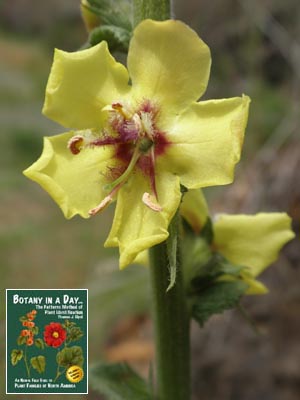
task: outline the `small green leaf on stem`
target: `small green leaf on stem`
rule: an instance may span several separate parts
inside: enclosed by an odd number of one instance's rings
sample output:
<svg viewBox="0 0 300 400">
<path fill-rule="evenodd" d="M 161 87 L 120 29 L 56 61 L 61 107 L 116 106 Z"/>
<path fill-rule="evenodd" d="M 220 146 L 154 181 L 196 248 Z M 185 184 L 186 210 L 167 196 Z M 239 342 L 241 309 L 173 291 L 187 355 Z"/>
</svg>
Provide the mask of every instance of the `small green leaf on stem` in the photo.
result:
<svg viewBox="0 0 300 400">
<path fill-rule="evenodd" d="M 167 246 L 167 252 L 169 264 L 170 282 L 166 290 L 168 292 L 174 286 L 176 282 L 177 264 L 177 234 L 178 236 L 176 220 L 175 222 L 174 219 L 169 226 L 169 236 L 166 242 Z"/>
<path fill-rule="evenodd" d="M 25 344 L 27 340 L 28 339 L 24 336 L 19 336 L 17 339 L 17 344 L 20 346 Z"/>
<path fill-rule="evenodd" d="M 231 282 L 217 282 L 213 285 L 200 292 L 195 299 L 192 309 L 192 316 L 201 326 L 214 314 L 219 314 L 224 312 L 224 311 L 238 306 L 241 296 L 247 291 L 248 285 L 241 281 L 233 281 Z"/>
<path fill-rule="evenodd" d="M 37 335 L 39 333 L 39 329 L 38 326 L 34 326 L 32 329 L 32 331 L 33 335 Z"/>
<path fill-rule="evenodd" d="M 150 389 L 145 381 L 132 369 L 126 364 L 108 364 L 100 363 L 91 367 L 89 374 L 89 381 L 94 390 L 106 396 L 108 400 L 152 400 Z"/>
<path fill-rule="evenodd" d="M 243 270 L 247 267 L 233 265 L 226 259 L 221 255 L 217 253 L 213 253 L 210 259 L 203 265 L 199 268 L 195 268 L 197 271 L 197 275 L 193 278 L 191 283 L 193 290 L 200 291 L 204 289 L 217 279 L 224 275 L 229 275 L 233 277 L 238 278 L 242 270 Z"/>
<path fill-rule="evenodd" d="M 14 367 L 23 357 L 23 351 L 21 350 L 14 349 L 13 351 L 12 349 L 11 356 L 11 362 Z"/>
<path fill-rule="evenodd" d="M 121 27 L 112 25 L 102 25 L 95 28 L 90 32 L 89 38 L 89 42 L 91 46 L 93 46 L 99 43 L 104 40 L 108 43 L 110 51 L 119 51 L 126 52 L 128 51 L 129 43 L 131 36 L 131 31 Z"/>
<path fill-rule="evenodd" d="M 84 359 L 82 349 L 80 346 L 73 346 L 71 347 L 67 347 L 57 353 L 56 360 L 59 366 L 67 368 L 73 365 L 83 366 Z"/>
<path fill-rule="evenodd" d="M 46 360 L 44 356 L 38 355 L 40 356 L 33 357 L 30 359 L 30 363 L 33 368 L 39 373 L 41 374 L 42 373 L 45 371 L 46 364 Z"/>
<path fill-rule="evenodd" d="M 42 339 L 40 338 L 36 338 L 34 342 L 36 347 L 40 349 L 44 349 L 45 345 Z"/>
<path fill-rule="evenodd" d="M 131 0 L 87 0 L 86 8 L 91 12 L 98 16 L 101 24 L 108 25 L 112 25 L 125 28 L 132 28 L 131 7 Z"/>
</svg>

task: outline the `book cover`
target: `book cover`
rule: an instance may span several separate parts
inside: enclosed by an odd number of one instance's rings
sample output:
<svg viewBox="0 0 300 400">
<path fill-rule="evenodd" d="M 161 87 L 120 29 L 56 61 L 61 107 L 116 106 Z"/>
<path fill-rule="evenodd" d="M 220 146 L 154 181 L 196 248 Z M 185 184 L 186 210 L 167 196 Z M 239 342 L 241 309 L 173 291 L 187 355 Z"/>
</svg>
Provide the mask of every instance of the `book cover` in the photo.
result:
<svg viewBox="0 0 300 400">
<path fill-rule="evenodd" d="M 87 289 L 6 289 L 6 394 L 52 394 L 56 393 L 65 394 L 87 394 L 87 361 L 88 356 L 87 351 L 88 346 L 87 341 L 88 330 L 87 325 L 88 302 Z"/>
</svg>

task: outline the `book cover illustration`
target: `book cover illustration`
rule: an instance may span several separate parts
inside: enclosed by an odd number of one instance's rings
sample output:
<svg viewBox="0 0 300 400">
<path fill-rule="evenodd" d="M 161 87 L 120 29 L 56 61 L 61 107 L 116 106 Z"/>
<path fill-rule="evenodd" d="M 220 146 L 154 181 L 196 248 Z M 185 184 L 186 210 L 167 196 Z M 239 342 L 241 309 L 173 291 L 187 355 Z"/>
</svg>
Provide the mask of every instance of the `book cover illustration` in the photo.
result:
<svg viewBox="0 0 300 400">
<path fill-rule="evenodd" d="M 87 385 L 87 289 L 66 290 L 56 289 L 49 290 L 37 289 L 7 289 L 6 296 L 6 394 L 39 394 L 43 393 L 84 394 L 88 392 Z"/>
</svg>

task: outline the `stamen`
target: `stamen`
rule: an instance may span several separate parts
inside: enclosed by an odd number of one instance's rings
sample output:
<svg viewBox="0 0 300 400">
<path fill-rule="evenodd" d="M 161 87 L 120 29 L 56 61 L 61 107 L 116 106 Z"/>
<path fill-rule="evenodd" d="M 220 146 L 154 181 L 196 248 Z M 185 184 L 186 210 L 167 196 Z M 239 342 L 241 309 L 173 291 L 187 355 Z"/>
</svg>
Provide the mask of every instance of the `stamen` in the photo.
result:
<svg viewBox="0 0 300 400">
<path fill-rule="evenodd" d="M 164 209 L 152 198 L 154 197 L 149 194 L 150 193 L 145 192 L 143 195 L 142 200 L 144 204 L 152 210 L 156 212 L 160 212 Z"/>
<path fill-rule="evenodd" d="M 143 128 L 147 135 L 150 139 L 153 139 L 154 135 L 153 124 L 153 116 L 151 112 L 143 112 L 142 110 L 141 115 L 141 123 Z"/>
<path fill-rule="evenodd" d="M 112 106 L 113 109 L 118 111 L 125 119 L 130 119 L 131 117 L 130 112 L 120 103 L 113 103 Z"/>
<path fill-rule="evenodd" d="M 69 140 L 67 146 L 70 151 L 75 155 L 80 153 L 84 139 L 84 137 L 80 135 L 75 135 Z"/>
<path fill-rule="evenodd" d="M 107 136 L 107 137 L 98 138 L 92 141 L 89 145 L 92 146 L 100 146 L 111 145 L 115 145 L 123 142 L 121 140 L 120 138 Z"/>
<path fill-rule="evenodd" d="M 138 114 L 136 113 L 135 113 L 132 118 L 132 120 L 135 126 L 138 133 L 139 134 L 141 133 L 142 129 L 142 123 L 140 118 Z"/>
<path fill-rule="evenodd" d="M 119 184 L 101 201 L 99 205 L 92 209 L 88 212 L 90 216 L 94 216 L 95 215 L 107 207 L 113 200 L 114 195 L 115 195 L 120 188 L 121 188 L 122 184 Z"/>
<path fill-rule="evenodd" d="M 110 193 L 109 195 L 104 198 L 99 205 L 92 209 L 88 212 L 90 216 L 94 216 L 95 215 L 101 211 L 105 208 L 111 203 L 113 199 Z"/>
<path fill-rule="evenodd" d="M 150 153 L 151 160 L 150 171 L 149 169 L 151 187 L 155 196 L 156 200 L 158 199 L 157 188 L 156 189 L 155 172 L 155 154 L 153 146 Z"/>
</svg>

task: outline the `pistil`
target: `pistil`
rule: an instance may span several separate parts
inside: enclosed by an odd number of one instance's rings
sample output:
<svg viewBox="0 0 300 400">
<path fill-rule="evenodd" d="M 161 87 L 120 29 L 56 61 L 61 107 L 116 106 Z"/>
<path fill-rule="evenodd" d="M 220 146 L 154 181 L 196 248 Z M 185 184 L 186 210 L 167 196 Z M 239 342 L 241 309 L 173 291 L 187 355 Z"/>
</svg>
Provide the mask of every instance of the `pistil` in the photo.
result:
<svg viewBox="0 0 300 400">
<path fill-rule="evenodd" d="M 136 147 L 134 151 L 133 155 L 127 168 L 121 176 L 119 177 L 114 181 L 113 182 L 106 185 L 104 187 L 105 190 L 111 190 L 113 189 L 120 184 L 121 184 L 125 183 L 132 172 L 137 162 L 141 155 L 141 154 L 138 147 Z"/>
</svg>

